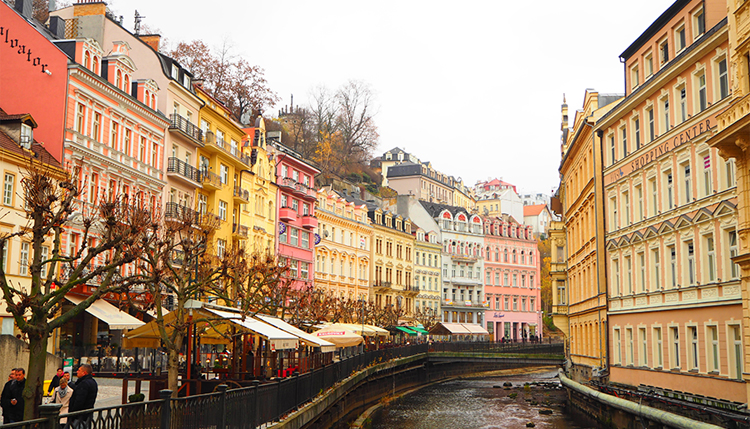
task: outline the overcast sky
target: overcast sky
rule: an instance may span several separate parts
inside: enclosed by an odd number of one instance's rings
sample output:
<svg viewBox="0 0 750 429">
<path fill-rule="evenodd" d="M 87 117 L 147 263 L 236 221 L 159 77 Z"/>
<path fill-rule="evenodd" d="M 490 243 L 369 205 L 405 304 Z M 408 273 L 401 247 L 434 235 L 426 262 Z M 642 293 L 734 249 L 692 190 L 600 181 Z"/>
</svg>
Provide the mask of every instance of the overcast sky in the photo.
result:
<svg viewBox="0 0 750 429">
<path fill-rule="evenodd" d="M 463 179 L 468 185 L 494 176 L 517 185 L 520 192 L 548 192 L 559 183 L 560 106 L 565 92 L 572 120 L 575 110 L 580 108 L 586 87 L 605 93 L 624 91 L 623 67 L 618 57 L 673 1 L 664 0 L 481 1 L 322 1 L 298 0 L 255 1 L 239 0 L 198 1 L 110 0 L 111 9 L 124 17 L 123 25 L 132 31 L 135 10 L 145 17 L 142 23 L 159 31 L 171 43 L 201 39 L 214 48 L 229 40 L 250 63 L 264 67 L 270 87 L 283 99 L 275 108 L 272 116 L 294 96 L 295 105 L 306 105 L 311 88 L 321 85 L 334 89 L 349 80 L 360 80 L 369 84 L 376 94 L 378 110 L 375 118 L 380 137 L 377 155 L 397 146 L 432 164 L 438 170 Z"/>
</svg>

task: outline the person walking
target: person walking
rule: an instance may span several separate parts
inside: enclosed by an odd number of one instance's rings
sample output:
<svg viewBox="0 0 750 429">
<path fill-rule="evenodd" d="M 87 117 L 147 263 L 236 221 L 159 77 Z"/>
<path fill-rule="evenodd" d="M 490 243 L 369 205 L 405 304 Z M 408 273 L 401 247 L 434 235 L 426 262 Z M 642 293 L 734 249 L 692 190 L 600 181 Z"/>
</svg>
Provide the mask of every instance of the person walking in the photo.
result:
<svg viewBox="0 0 750 429">
<path fill-rule="evenodd" d="M 25 370 L 22 368 L 16 368 L 15 371 L 16 372 L 15 381 L 11 386 L 10 392 L 10 411 L 12 422 L 19 422 L 23 421 L 24 407 L 23 391 L 26 383 L 25 374 Z"/>
<path fill-rule="evenodd" d="M 12 386 L 15 381 L 16 372 L 15 369 L 12 369 L 9 375 L 8 380 L 5 385 L 0 396 L 0 408 L 2 408 L 3 420 L 4 424 L 12 423 L 10 397 Z"/>
<path fill-rule="evenodd" d="M 77 373 L 78 379 L 75 385 L 69 404 L 69 413 L 91 409 L 94 407 L 98 393 L 98 385 L 92 376 L 93 370 L 91 364 L 83 364 L 78 368 Z M 86 422 L 91 416 L 91 414 L 78 415 L 80 416 L 71 417 L 70 425 L 75 426 L 77 422 Z M 87 427 L 85 426 L 76 426 L 79 427 Z"/>
<path fill-rule="evenodd" d="M 52 379 L 50 384 L 48 388 L 48 394 L 52 394 L 52 393 L 56 387 L 57 388 L 60 384 L 60 380 L 64 375 L 63 368 L 57 368 L 56 374 L 55 375 Z"/>
<path fill-rule="evenodd" d="M 73 391 L 73 388 L 68 385 L 68 381 L 65 377 L 61 377 L 59 386 L 54 389 L 52 403 L 61 404 L 62 406 L 60 409 L 59 414 L 61 415 L 69 413 L 69 406 Z M 67 423 L 67 417 L 61 417 L 60 420 L 60 425 L 63 425 Z"/>
</svg>

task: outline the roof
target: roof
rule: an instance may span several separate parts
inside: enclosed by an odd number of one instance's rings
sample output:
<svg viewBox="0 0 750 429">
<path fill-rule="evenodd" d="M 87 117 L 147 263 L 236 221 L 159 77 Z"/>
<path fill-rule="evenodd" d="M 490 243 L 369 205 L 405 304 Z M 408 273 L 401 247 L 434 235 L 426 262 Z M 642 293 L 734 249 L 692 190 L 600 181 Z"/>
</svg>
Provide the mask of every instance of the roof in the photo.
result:
<svg viewBox="0 0 750 429">
<path fill-rule="evenodd" d="M 61 163 L 54 158 L 41 144 L 34 140 L 31 145 L 31 150 L 24 149 L 14 140 L 0 129 L 0 148 L 4 149 L 21 156 L 31 158 L 32 156 L 41 162 L 50 166 L 58 168 L 62 168 Z M 13 121 L 11 120 L 24 121 L 28 119 L 33 120 L 30 114 L 8 114 L 0 108 L 0 120 Z"/>
<path fill-rule="evenodd" d="M 546 209 L 546 204 L 541 204 L 537 205 L 527 205 L 523 207 L 524 211 L 524 216 L 535 216 L 539 215 L 542 211 Z"/>
<path fill-rule="evenodd" d="M 639 49 L 659 31 L 681 10 L 690 3 L 690 0 L 677 0 L 664 12 L 620 55 L 620 58 L 627 59 L 635 53 Z"/>
<path fill-rule="evenodd" d="M 444 210 L 448 210 L 454 216 L 461 212 L 471 215 L 466 209 L 462 207 L 454 206 L 419 200 L 419 202 L 432 217 L 438 217 L 440 213 Z"/>
</svg>

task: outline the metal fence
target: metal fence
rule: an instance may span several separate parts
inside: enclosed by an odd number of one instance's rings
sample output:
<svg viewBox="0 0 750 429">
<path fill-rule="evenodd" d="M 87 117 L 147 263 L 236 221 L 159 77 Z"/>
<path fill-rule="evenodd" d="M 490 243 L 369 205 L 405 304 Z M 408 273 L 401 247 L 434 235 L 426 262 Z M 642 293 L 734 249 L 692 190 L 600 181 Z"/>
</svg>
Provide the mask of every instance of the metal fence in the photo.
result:
<svg viewBox="0 0 750 429">
<path fill-rule="evenodd" d="M 3 429 L 59 429 L 63 427 L 70 429 L 222 429 L 229 427 L 240 429 L 252 429 L 264 423 L 276 421 L 305 404 L 354 373 L 371 365 L 402 357 L 406 357 L 429 352 L 490 352 L 536 354 L 562 354 L 562 344 L 463 342 L 438 342 L 416 344 L 370 351 L 349 357 L 306 373 L 265 383 L 254 381 L 252 386 L 228 390 L 226 385 L 218 385 L 215 392 L 179 398 L 170 398 L 172 391 L 162 390 L 158 400 L 95 409 L 59 415 L 60 404 L 41 405 L 41 418 L 28 421 L 0 426 Z M 63 419 L 67 420 L 67 428 Z"/>
</svg>

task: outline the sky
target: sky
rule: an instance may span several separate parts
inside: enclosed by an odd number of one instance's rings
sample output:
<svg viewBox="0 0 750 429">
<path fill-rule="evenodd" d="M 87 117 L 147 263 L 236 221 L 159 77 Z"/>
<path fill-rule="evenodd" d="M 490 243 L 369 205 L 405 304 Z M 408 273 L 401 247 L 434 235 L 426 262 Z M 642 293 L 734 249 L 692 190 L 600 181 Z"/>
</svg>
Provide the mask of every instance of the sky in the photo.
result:
<svg viewBox="0 0 750 429">
<path fill-rule="evenodd" d="M 380 137 L 375 156 L 398 146 L 423 161 L 430 161 L 435 169 L 463 180 L 468 186 L 495 176 L 516 185 L 520 193 L 548 193 L 559 184 L 561 104 L 565 93 L 572 120 L 588 87 L 603 93 L 624 93 L 624 72 L 618 56 L 674 2 L 667 0 L 597 0 L 539 1 L 470 0 L 463 2 L 409 0 L 405 1 L 305 0 L 249 1 L 245 0 L 197 1 L 109 0 L 110 9 L 124 18 L 123 26 L 132 31 L 136 9 L 147 27 L 158 30 L 169 45 L 200 39 L 214 49 L 227 42 L 250 63 L 264 68 L 269 85 L 283 100 L 269 113 L 273 116 L 294 97 L 294 105 L 306 105 L 313 88 L 321 85 L 333 90 L 351 80 L 366 82 L 375 93 L 375 121 Z"/>
</svg>

